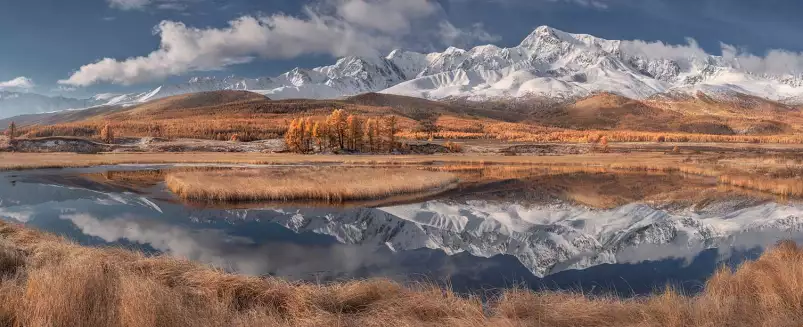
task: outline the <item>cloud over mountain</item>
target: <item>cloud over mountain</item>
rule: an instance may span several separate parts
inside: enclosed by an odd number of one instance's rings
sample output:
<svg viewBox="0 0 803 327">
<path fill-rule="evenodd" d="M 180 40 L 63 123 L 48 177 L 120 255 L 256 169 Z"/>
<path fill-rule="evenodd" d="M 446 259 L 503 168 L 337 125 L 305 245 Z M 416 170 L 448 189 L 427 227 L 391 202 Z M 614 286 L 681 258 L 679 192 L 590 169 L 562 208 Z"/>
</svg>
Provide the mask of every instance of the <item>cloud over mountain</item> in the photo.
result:
<svg viewBox="0 0 803 327">
<path fill-rule="evenodd" d="M 176 21 L 162 21 L 154 30 L 161 40 L 159 48 L 148 55 L 121 60 L 107 58 L 83 66 L 68 78 L 58 82 L 65 85 L 84 86 L 104 82 L 127 85 L 178 75 L 188 72 L 216 70 L 230 65 L 249 62 L 258 57 L 266 59 L 287 59 L 307 54 L 325 54 L 337 57 L 349 55 L 373 55 L 406 44 L 409 38 L 416 38 L 417 43 L 445 45 L 449 42 L 464 41 L 474 39 L 487 41 L 497 39 L 479 25 L 475 25 L 465 30 L 458 28 L 446 19 L 439 4 L 426 0 L 331 0 L 304 7 L 302 17 L 279 14 L 255 16 L 244 16 L 229 22 L 228 26 L 223 28 L 195 28 Z M 137 4 L 139 0 L 124 0 L 130 5 Z"/>
<path fill-rule="evenodd" d="M 32 79 L 22 76 L 20 76 L 8 81 L 0 81 L 0 90 L 9 89 L 28 90 L 34 88 L 35 84 Z"/>
</svg>

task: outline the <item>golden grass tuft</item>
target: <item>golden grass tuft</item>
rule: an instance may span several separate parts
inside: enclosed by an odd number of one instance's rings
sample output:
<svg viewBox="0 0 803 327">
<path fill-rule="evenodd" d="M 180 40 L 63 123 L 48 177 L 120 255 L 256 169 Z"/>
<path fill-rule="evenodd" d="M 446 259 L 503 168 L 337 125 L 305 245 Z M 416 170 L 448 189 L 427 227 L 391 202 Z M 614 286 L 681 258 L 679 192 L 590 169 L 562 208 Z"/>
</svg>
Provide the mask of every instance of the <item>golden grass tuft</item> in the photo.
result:
<svg viewBox="0 0 803 327">
<path fill-rule="evenodd" d="M 168 188 L 184 199 L 196 201 L 225 202 L 284 201 L 303 200 L 311 200 L 338 203 L 346 201 L 372 200 L 405 194 L 431 192 L 435 190 L 445 190 L 456 185 L 458 178 L 450 173 L 427 171 L 410 168 L 315 167 L 298 167 L 296 168 L 238 169 L 219 171 L 181 172 L 168 174 L 165 180 Z"/>
<path fill-rule="evenodd" d="M 483 302 L 479 297 L 456 294 L 447 289 L 425 284 L 404 285 L 385 279 L 347 281 L 329 284 L 290 283 L 273 277 L 262 278 L 230 274 L 188 261 L 164 256 L 152 257 L 120 249 L 102 249 L 79 246 L 59 238 L 16 225 L 0 221 L 0 324 L 7 326 L 165 326 L 386 326 L 397 327 L 418 326 L 475 327 L 498 326 L 566 327 L 573 326 L 668 326 L 672 327 L 717 326 L 798 326 L 803 324 L 803 250 L 791 242 L 785 242 L 768 251 L 755 262 L 746 262 L 734 271 L 722 268 L 712 276 L 701 293 L 695 296 L 686 296 L 669 289 L 651 296 L 627 299 L 612 297 L 593 297 L 575 293 L 553 292 L 537 293 L 522 289 L 504 290 Z"/>
</svg>

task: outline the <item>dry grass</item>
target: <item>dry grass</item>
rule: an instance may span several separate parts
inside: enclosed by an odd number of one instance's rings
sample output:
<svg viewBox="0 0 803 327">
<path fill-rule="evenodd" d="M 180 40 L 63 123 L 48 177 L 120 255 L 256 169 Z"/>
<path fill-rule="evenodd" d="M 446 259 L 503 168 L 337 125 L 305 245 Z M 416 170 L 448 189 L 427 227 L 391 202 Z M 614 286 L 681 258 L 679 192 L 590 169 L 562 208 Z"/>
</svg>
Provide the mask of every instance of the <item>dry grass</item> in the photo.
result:
<svg viewBox="0 0 803 327">
<path fill-rule="evenodd" d="M 535 293 L 520 289 L 502 291 L 483 303 L 478 297 L 458 295 L 448 290 L 429 285 L 403 285 L 387 280 L 371 280 L 344 282 L 324 285 L 290 283 L 277 279 L 232 275 L 191 262 L 167 257 L 153 257 L 118 249 L 101 249 L 84 247 L 16 225 L 0 222 L 0 324 L 7 326 L 165 326 L 380 326 L 401 327 L 424 326 L 459 326 L 474 327 L 497 326 L 563 327 L 592 326 L 667 326 L 671 327 L 718 326 L 798 326 L 803 324 L 803 251 L 793 243 L 783 243 L 754 262 L 745 263 L 735 271 L 721 269 L 709 280 L 700 295 L 688 297 L 669 290 L 653 296 L 630 299 L 607 297 L 592 297 L 571 293 Z"/>
<path fill-rule="evenodd" d="M 167 187 L 182 198 L 195 201 L 230 202 L 315 200 L 331 203 L 341 203 L 347 201 L 372 200 L 386 198 L 397 195 L 430 192 L 434 190 L 445 190 L 455 186 L 458 180 L 456 176 L 448 173 L 427 171 L 409 168 L 313 167 L 300 167 L 296 168 L 283 168 L 188 172 L 169 173 L 165 179 Z"/>
</svg>

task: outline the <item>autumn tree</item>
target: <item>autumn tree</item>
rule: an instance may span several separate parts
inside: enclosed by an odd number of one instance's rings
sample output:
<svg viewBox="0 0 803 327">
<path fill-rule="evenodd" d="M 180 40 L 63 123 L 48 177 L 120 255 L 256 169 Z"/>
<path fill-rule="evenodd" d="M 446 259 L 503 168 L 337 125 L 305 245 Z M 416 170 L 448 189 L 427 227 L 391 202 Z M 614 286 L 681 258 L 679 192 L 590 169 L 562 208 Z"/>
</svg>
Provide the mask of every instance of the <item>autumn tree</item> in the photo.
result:
<svg viewBox="0 0 803 327">
<path fill-rule="evenodd" d="M 323 151 L 326 146 L 327 141 L 326 132 L 326 123 L 314 122 L 312 129 L 312 136 L 313 140 L 319 151 Z"/>
<path fill-rule="evenodd" d="M 354 115 L 349 115 L 347 119 L 347 133 L 348 145 L 349 149 L 358 151 L 362 149 L 363 143 L 363 138 L 364 134 L 363 127 L 363 123 L 362 119 L 358 116 Z"/>
<path fill-rule="evenodd" d="M 113 129 L 110 124 L 106 124 L 101 130 L 100 137 L 102 141 L 108 144 L 110 144 L 114 143 L 115 138 Z"/>
<path fill-rule="evenodd" d="M 329 131 L 332 135 L 340 149 L 344 149 L 346 145 L 347 121 L 347 115 L 344 109 L 335 109 L 330 115 L 327 119 L 327 124 L 329 128 Z"/>
<path fill-rule="evenodd" d="M 379 131 L 378 124 L 377 120 L 371 118 L 366 121 L 365 135 L 365 139 L 370 152 L 376 152 L 378 147 L 379 139 Z"/>
<path fill-rule="evenodd" d="M 295 152 L 301 152 L 302 135 L 303 123 L 298 119 L 293 119 L 290 123 L 287 130 L 285 134 L 285 142 L 287 146 L 288 150 Z"/>
<path fill-rule="evenodd" d="M 392 115 L 384 116 L 383 122 L 385 135 L 387 144 L 386 145 L 386 149 L 390 152 L 394 150 L 396 146 L 396 138 L 395 134 L 398 132 L 397 127 L 398 122 L 396 116 Z"/>
<path fill-rule="evenodd" d="M 313 124 L 309 117 L 303 120 L 302 127 L 302 140 L 301 144 L 302 148 L 302 152 L 311 152 L 313 149 Z"/>
<path fill-rule="evenodd" d="M 433 115 L 429 115 L 431 116 L 426 117 L 419 122 L 418 131 L 421 132 L 426 133 L 429 140 L 433 140 L 435 132 L 438 132 L 437 120 L 437 116 Z"/>
</svg>

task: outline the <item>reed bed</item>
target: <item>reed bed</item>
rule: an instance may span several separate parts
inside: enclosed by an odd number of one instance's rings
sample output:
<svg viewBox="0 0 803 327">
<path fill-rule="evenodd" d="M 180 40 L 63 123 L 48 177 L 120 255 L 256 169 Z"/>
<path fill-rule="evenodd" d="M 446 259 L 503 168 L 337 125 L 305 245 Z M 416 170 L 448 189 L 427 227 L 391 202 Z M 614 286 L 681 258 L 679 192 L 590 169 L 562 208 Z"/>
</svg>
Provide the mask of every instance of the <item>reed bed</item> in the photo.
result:
<svg viewBox="0 0 803 327">
<path fill-rule="evenodd" d="M 323 201 L 331 203 L 341 203 L 347 201 L 372 200 L 404 194 L 431 192 L 437 190 L 446 190 L 455 186 L 458 181 L 457 177 L 450 173 L 426 171 L 412 168 L 319 167 L 299 167 L 295 168 L 239 169 L 223 171 L 190 172 L 169 173 L 165 179 L 167 187 L 182 198 L 194 201 L 227 202 L 282 201 L 304 200 Z"/>
<path fill-rule="evenodd" d="M 294 283 L 271 277 L 263 278 L 230 274 L 188 261 L 165 256 L 154 257 L 121 249 L 107 249 L 83 247 L 54 236 L 0 221 L 0 324 L 7 326 L 135 326 L 139 327 L 206 326 L 369 326 L 408 327 L 414 326 L 475 327 L 503 326 L 556 327 L 665 326 L 669 327 L 758 326 L 800 326 L 803 321 L 803 249 L 788 241 L 767 252 L 755 262 L 747 262 L 734 271 L 723 268 L 711 277 L 700 294 L 693 296 L 682 295 L 670 289 L 650 296 L 629 299 L 558 292 L 536 293 L 523 289 L 498 290 L 487 295 L 483 302 L 478 295 L 462 295 L 434 285 L 419 284 L 407 285 L 380 279 L 346 281 L 328 284 Z"/>
</svg>

